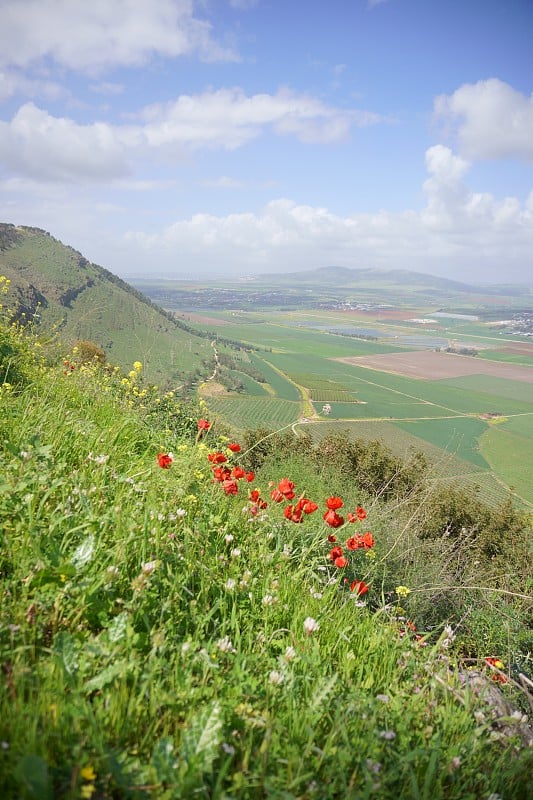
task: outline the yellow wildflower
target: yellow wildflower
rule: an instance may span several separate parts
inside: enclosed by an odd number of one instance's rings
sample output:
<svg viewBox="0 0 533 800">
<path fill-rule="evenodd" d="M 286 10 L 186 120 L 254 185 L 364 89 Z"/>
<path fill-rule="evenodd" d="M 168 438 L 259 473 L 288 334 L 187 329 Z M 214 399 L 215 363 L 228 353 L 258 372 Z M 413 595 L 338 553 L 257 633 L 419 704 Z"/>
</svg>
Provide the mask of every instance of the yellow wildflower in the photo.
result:
<svg viewBox="0 0 533 800">
<path fill-rule="evenodd" d="M 397 586 L 395 590 L 396 594 L 400 597 L 406 597 L 410 594 L 411 590 L 406 586 L 400 585 L 401 586 Z"/>
<path fill-rule="evenodd" d="M 86 781 L 94 781 L 96 778 L 96 774 L 92 765 L 89 765 L 82 768 L 80 772 L 82 778 Z"/>
</svg>

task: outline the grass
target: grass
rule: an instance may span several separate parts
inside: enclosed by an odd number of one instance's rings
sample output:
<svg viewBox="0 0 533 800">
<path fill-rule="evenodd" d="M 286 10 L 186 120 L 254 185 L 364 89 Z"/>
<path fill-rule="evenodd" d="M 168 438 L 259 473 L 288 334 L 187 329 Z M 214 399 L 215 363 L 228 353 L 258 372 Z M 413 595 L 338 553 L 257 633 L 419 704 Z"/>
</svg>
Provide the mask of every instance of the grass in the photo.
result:
<svg viewBox="0 0 533 800">
<path fill-rule="evenodd" d="M 516 492 L 533 506 L 533 487 L 531 477 L 531 473 L 524 469 L 524 465 L 529 462 L 531 450 L 531 441 L 506 429 L 505 425 L 501 426 L 491 426 L 480 438 L 480 447 L 483 457 L 498 474 L 502 476 L 507 485 L 511 486 Z"/>
<path fill-rule="evenodd" d="M 420 559 L 425 546 L 400 525 L 401 508 L 387 508 L 369 496 L 367 520 L 336 530 L 339 542 L 356 532 L 374 530 L 375 548 L 351 552 L 347 568 L 333 566 L 323 513 L 337 480 L 324 460 L 320 472 L 311 472 L 306 457 L 270 461 L 251 483 L 238 480 L 236 497 L 214 480 L 207 454 L 220 451 L 236 466 L 245 455 L 231 452 L 221 429 L 197 436 L 197 418 L 216 419 L 214 407 L 186 406 L 147 387 L 139 367 L 127 378 L 93 364 L 46 364 L 31 339 L 0 329 L 2 363 L 9 356 L 13 381 L 0 391 L 0 573 L 4 598 L 0 608 L 0 794 L 8 800 L 190 798 L 226 799 L 367 798 L 471 800 L 496 793 L 517 800 L 528 797 L 532 752 L 522 745 L 516 724 L 510 733 L 494 722 L 487 704 L 464 686 L 464 667 L 442 620 L 432 629 L 403 633 L 418 596 L 432 597 Z M 505 598 L 499 591 L 509 585 L 517 616 L 524 593 L 500 577 L 489 592 L 494 609 L 489 626 L 490 636 L 474 662 L 493 688 L 484 660 L 488 654 L 505 656 L 507 675 L 518 651 L 496 652 L 496 630 Z M 271 502 L 267 481 L 290 477 L 300 491 L 315 499 L 320 508 L 298 525 L 284 517 L 284 505 Z M 365 596 L 352 593 L 343 579 L 366 580 L 371 587 Z M 347 510 L 364 498 L 353 482 L 344 499 Z M 258 513 L 248 495 L 255 487 L 269 503 Z M 171 468 L 161 469 L 156 454 L 173 451 Z M 478 592 L 473 593 L 471 609 L 488 614 Z M 515 703 L 519 698 L 510 679 L 502 689 Z M 273 401 L 277 408 L 297 408 L 291 401 Z M 410 585 L 411 595 L 394 592 L 402 584 Z M 428 561 L 437 570 L 436 550 Z"/>
</svg>

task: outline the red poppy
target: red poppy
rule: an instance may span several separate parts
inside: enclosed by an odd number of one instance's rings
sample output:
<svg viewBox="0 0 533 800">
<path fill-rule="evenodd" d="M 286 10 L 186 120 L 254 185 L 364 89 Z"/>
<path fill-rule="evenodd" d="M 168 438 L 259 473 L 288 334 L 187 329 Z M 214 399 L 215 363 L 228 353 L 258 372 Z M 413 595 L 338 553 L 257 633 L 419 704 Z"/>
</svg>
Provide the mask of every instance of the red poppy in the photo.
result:
<svg viewBox="0 0 533 800">
<path fill-rule="evenodd" d="M 231 443 L 227 445 L 227 446 L 229 450 L 235 453 L 237 453 L 241 451 L 241 447 L 239 444 L 235 443 Z"/>
<path fill-rule="evenodd" d="M 314 512 L 318 509 L 318 505 L 312 501 L 308 500 L 307 498 L 303 497 L 298 502 L 297 506 L 306 514 L 310 514 Z"/>
<path fill-rule="evenodd" d="M 375 544 L 373 535 L 371 532 L 367 532 L 362 536 L 365 549 L 371 549 L 374 545 Z"/>
<path fill-rule="evenodd" d="M 169 469 L 173 463 L 173 459 L 172 455 L 163 453 L 158 453 L 157 457 L 160 468 Z"/>
<path fill-rule="evenodd" d="M 358 535 L 349 538 L 346 542 L 347 549 L 353 551 L 358 549 L 363 546 L 362 537 Z"/>
<path fill-rule="evenodd" d="M 232 474 L 234 478 L 239 479 L 243 478 L 245 475 L 245 471 L 242 467 L 236 466 L 232 469 Z"/>
<path fill-rule="evenodd" d="M 326 499 L 326 505 L 328 509 L 333 510 L 337 510 L 343 506 L 343 501 L 340 497 L 332 496 Z"/>
<path fill-rule="evenodd" d="M 231 477 L 231 473 L 230 470 L 224 467 L 213 467 L 213 476 L 215 481 L 221 482 Z"/>
<path fill-rule="evenodd" d="M 211 423 L 204 419 L 199 419 L 197 425 L 199 431 L 207 431 L 211 428 Z"/>
<path fill-rule="evenodd" d="M 295 483 L 286 478 L 283 478 L 279 483 L 277 489 L 284 495 L 285 499 L 290 500 L 295 497 L 294 489 L 295 487 Z"/>
<path fill-rule="evenodd" d="M 254 502 L 258 501 L 260 497 L 260 493 L 258 489 L 255 489 L 250 492 L 250 500 L 254 501 Z"/>
<path fill-rule="evenodd" d="M 355 523 L 362 520 L 366 518 L 367 515 L 365 510 L 361 507 L 357 506 L 355 512 L 351 512 L 347 514 L 347 518 L 350 523 Z"/>
<path fill-rule="evenodd" d="M 227 495 L 236 495 L 238 492 L 238 485 L 235 479 L 227 478 L 222 483 L 222 487 L 224 491 Z"/>
<path fill-rule="evenodd" d="M 337 539 L 335 535 L 331 533 L 327 537 L 327 541 L 331 543 L 333 543 L 337 541 Z"/>
<path fill-rule="evenodd" d="M 328 510 L 323 516 L 324 520 L 328 526 L 335 528 L 339 527 L 344 524 L 344 518 L 337 514 L 335 510 Z"/>
<path fill-rule="evenodd" d="M 284 514 L 285 518 L 294 522 L 298 523 L 302 522 L 302 511 L 295 506 L 287 505 L 284 510 Z"/>
<path fill-rule="evenodd" d="M 351 592 L 361 596 L 367 593 L 370 587 L 363 581 L 359 581 L 355 580 L 351 583 L 350 588 Z"/>
<path fill-rule="evenodd" d="M 342 556 L 335 559 L 334 563 L 337 568 L 343 568 L 347 566 L 349 562 L 348 561 L 344 556 Z"/>
<path fill-rule="evenodd" d="M 338 558 L 343 556 L 343 551 L 341 547 L 337 546 L 333 548 L 332 549 L 329 554 L 329 560 L 334 561 Z"/>
<path fill-rule="evenodd" d="M 253 481 L 255 477 L 255 473 L 252 471 L 250 471 L 246 473 L 245 478 L 247 482 L 251 482 Z"/>
<path fill-rule="evenodd" d="M 217 452 L 213 453 L 209 453 L 207 457 L 210 462 L 215 464 L 219 464 L 223 463 L 227 461 L 227 457 L 221 452 Z"/>
<path fill-rule="evenodd" d="M 277 489 L 273 489 L 270 494 L 271 498 L 274 502 L 278 503 L 284 500 L 285 496 Z"/>
</svg>

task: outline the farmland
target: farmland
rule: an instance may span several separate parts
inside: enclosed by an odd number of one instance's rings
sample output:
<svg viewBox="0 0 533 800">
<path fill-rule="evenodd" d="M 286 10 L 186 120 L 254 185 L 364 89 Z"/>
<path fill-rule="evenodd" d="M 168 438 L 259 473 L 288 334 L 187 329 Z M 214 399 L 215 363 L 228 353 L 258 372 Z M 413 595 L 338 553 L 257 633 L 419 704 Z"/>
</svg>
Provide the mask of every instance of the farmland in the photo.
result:
<svg viewBox="0 0 533 800">
<path fill-rule="evenodd" d="M 190 325 L 255 348 L 248 360 L 265 381 L 261 384 L 245 375 L 241 392 L 227 392 L 210 399 L 210 405 L 222 421 L 234 428 L 265 426 L 310 431 L 315 441 L 332 432 L 346 430 L 354 438 L 383 440 L 395 453 L 404 454 L 413 449 L 424 453 L 434 466 L 432 475 L 436 481 L 460 481 L 462 486 L 473 486 L 487 501 L 511 496 L 520 507 L 533 509 L 533 486 L 529 476 L 533 471 L 533 343 L 520 330 L 501 327 L 496 304 L 469 297 L 463 309 L 457 297 L 450 314 L 437 313 L 441 300 L 409 307 L 405 301 L 389 300 L 392 291 L 379 302 L 361 303 L 356 307 L 329 299 L 321 309 L 318 295 L 312 304 L 308 295 L 298 308 L 274 307 L 272 296 L 265 294 L 265 305 L 256 299 L 254 310 L 243 305 L 230 309 L 226 303 L 216 308 L 215 290 L 211 290 L 209 310 L 192 305 L 179 313 Z M 513 314 L 502 307 L 501 319 L 509 319 Z"/>
</svg>

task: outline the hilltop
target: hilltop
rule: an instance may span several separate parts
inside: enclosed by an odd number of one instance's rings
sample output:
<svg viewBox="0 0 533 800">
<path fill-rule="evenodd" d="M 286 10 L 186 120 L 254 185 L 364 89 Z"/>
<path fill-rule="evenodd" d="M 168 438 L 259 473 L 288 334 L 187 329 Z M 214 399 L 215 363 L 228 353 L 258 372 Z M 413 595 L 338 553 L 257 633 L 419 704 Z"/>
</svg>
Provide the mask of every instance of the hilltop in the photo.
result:
<svg viewBox="0 0 533 800">
<path fill-rule="evenodd" d="M 62 343 L 72 345 L 77 340 L 89 340 L 103 348 L 109 360 L 125 368 L 135 360 L 142 360 L 150 379 L 174 385 L 187 379 L 197 370 L 207 372 L 201 361 L 212 361 L 212 351 L 208 340 L 179 322 L 140 292 L 106 269 L 87 260 L 81 253 L 38 228 L 0 223 L 0 273 L 11 280 L 11 299 L 17 318 L 37 324 L 45 331 L 56 331 Z"/>
</svg>

